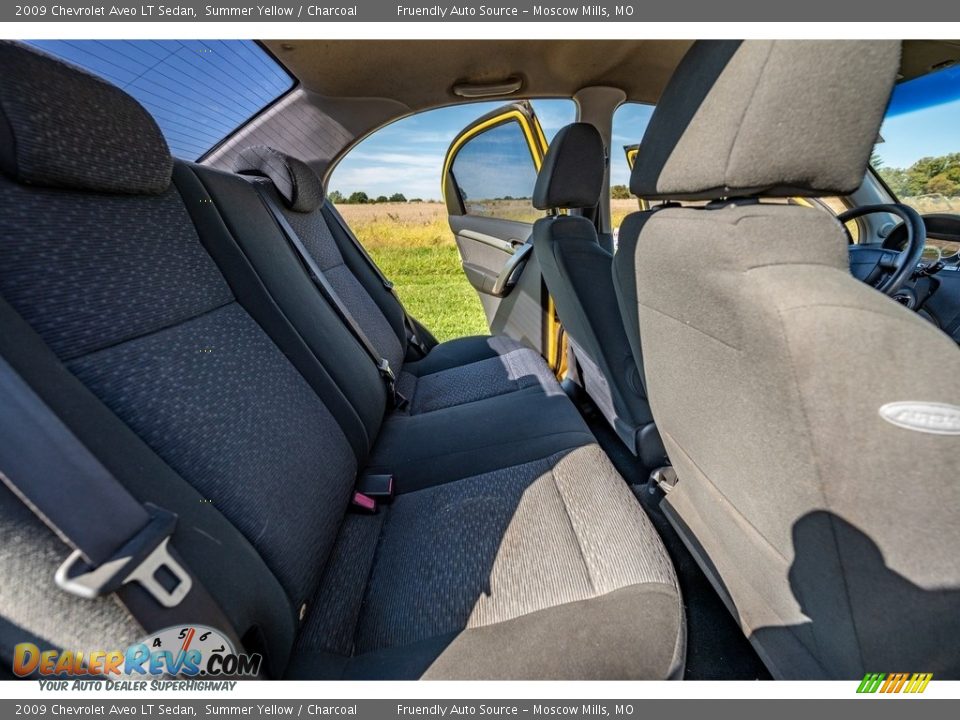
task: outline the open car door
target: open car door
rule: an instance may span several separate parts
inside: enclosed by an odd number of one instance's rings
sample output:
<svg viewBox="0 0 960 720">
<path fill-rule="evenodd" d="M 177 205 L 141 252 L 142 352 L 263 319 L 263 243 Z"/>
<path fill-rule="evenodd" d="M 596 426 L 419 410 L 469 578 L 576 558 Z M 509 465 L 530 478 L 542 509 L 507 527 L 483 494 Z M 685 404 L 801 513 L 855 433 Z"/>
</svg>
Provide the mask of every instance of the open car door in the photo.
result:
<svg viewBox="0 0 960 720">
<path fill-rule="evenodd" d="M 443 168 L 442 186 L 450 227 L 455 236 L 464 273 L 481 300 L 491 332 L 506 335 L 528 345 L 541 353 L 556 372 L 561 372 L 563 363 L 562 332 L 543 281 L 539 265 L 533 253 L 532 224 L 546 213 L 533 208 L 532 196 L 537 174 L 547 149 L 546 139 L 530 103 L 519 102 L 506 105 L 477 119 L 458 134 L 447 151 Z"/>
<path fill-rule="evenodd" d="M 623 147 L 627 164 L 629 170 L 632 171 L 639 152 L 640 144 L 624 145 Z M 640 210 L 648 210 L 649 206 L 646 200 L 639 198 L 638 201 L 638 206 Z"/>
</svg>

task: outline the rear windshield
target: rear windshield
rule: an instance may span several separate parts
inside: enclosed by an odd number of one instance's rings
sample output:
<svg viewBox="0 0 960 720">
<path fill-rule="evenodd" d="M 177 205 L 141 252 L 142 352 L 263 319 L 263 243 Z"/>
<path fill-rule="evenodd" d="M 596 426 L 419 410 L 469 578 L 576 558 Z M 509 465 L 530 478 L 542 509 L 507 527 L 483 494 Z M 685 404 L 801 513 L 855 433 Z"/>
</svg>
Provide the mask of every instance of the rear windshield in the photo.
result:
<svg viewBox="0 0 960 720">
<path fill-rule="evenodd" d="M 132 95 L 153 115 L 165 137 L 173 155 L 186 160 L 198 160 L 247 121 L 290 89 L 294 82 L 281 66 L 253 41 L 58 41 L 40 40 L 29 43 L 106 79 Z"/>
</svg>

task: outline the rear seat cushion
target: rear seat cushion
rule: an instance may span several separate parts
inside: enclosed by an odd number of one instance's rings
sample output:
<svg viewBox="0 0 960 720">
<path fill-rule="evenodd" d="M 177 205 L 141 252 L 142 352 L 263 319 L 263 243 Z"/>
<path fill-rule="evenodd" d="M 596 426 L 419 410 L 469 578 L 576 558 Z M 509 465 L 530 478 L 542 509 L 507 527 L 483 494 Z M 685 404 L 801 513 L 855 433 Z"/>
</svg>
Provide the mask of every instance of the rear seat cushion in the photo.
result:
<svg viewBox="0 0 960 720">
<path fill-rule="evenodd" d="M 357 409 L 373 442 L 358 455 L 362 467 L 394 474 L 400 492 L 455 479 L 507 464 L 523 462 L 594 441 L 580 416 L 565 398 L 541 359 L 532 351 L 506 338 L 475 337 L 463 338 L 439 345 L 423 360 L 406 368 L 427 373 L 419 380 L 412 373 L 400 372 L 401 391 L 411 400 L 415 412 L 393 412 L 384 419 L 385 401 L 383 386 L 372 363 L 316 289 L 247 180 L 223 172 L 178 164 L 174 177 L 182 192 L 188 185 L 180 170 L 191 171 L 202 183 L 214 203 L 194 202 L 205 213 L 221 211 L 223 222 L 237 240 L 223 240 L 220 250 L 207 238 L 205 242 L 220 264 L 231 269 L 235 262 L 223 259 L 230 244 L 253 265 L 266 287 L 318 359 Z M 271 299 L 257 296 L 249 305 L 250 312 Z M 490 396 L 494 402 L 475 404 L 468 401 Z M 442 401 L 448 391 L 461 405 Z M 237 273 L 232 271 L 227 273 L 233 287 Z M 445 410 L 437 417 L 426 410 Z M 515 390 L 524 390 L 521 396 L 511 398 Z M 293 352 L 281 344 L 288 356 Z"/>
<path fill-rule="evenodd" d="M 296 188 L 318 187 L 320 180 L 305 163 L 270 148 L 255 145 L 242 153 L 235 167 L 241 174 L 266 176 L 273 183 L 286 217 L 314 259 L 379 352 L 398 373 L 398 389 L 410 402 L 406 412 L 417 414 L 477 400 L 537 384 L 549 392 L 557 391 L 558 384 L 538 354 L 504 337 L 481 337 L 463 338 L 435 345 L 424 359 L 406 363 L 407 345 L 402 309 L 395 298 L 387 292 L 333 217 L 335 210 L 327 204 L 320 208 L 301 200 Z M 510 355 L 498 361 L 481 363 L 505 355 Z"/>
<path fill-rule="evenodd" d="M 540 388 L 531 388 L 418 415 L 394 414 L 385 422 L 366 469 L 370 471 L 394 474 L 397 493 L 403 493 L 485 472 L 542 458 L 551 454 L 595 442 L 594 437 L 573 405 L 563 393 L 544 394 Z"/>
<path fill-rule="evenodd" d="M 348 677 L 361 672 L 368 659 L 397 648 L 414 648 L 425 677 L 508 678 L 667 678 L 682 666 L 684 617 L 672 565 L 657 534 L 625 484 L 596 444 L 538 460 L 398 497 L 382 515 L 348 518 L 335 557 L 351 561 L 330 564 L 301 636 L 295 668 L 311 662 L 334 663 L 343 655 L 340 671 Z M 344 604 L 344 593 L 364 600 Z"/>
<path fill-rule="evenodd" d="M 406 364 L 398 377 L 397 390 L 410 401 L 406 412 L 415 415 L 488 398 L 529 387 L 539 387 L 548 394 L 561 393 L 559 384 L 542 359 L 536 352 L 505 336 L 459 338 L 437 346 L 421 361 Z M 456 358 L 459 362 L 451 363 L 450 358 Z"/>
</svg>

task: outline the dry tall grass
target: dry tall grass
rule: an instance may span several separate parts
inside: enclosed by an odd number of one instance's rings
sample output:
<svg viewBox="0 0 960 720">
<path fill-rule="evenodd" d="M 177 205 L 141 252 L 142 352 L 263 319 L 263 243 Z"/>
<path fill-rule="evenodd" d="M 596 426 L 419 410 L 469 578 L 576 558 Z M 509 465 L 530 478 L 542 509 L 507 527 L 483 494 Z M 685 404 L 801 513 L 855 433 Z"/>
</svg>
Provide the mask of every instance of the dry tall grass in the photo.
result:
<svg viewBox="0 0 960 720">
<path fill-rule="evenodd" d="M 463 274 L 454 238 L 449 228 L 445 204 L 437 203 L 393 203 L 337 206 L 339 210 L 358 238 L 384 272 L 393 282 L 407 309 L 442 340 L 473 334 L 487 333 L 486 321 L 476 293 Z M 625 215 L 638 209 L 636 200 L 613 200 L 612 207 L 614 226 L 618 225 Z M 528 205 L 521 210 L 522 201 L 497 201 L 516 205 L 514 216 L 529 221 L 536 219 Z"/>
<path fill-rule="evenodd" d="M 478 297 L 462 271 L 459 254 L 448 224 L 445 206 L 441 203 L 386 203 L 361 205 L 339 205 L 338 209 L 361 242 L 395 287 L 407 310 L 442 340 L 488 332 L 484 315 Z"/>
<path fill-rule="evenodd" d="M 486 323 L 478 298 L 462 272 L 459 255 L 448 224 L 445 204 L 436 203 L 393 203 L 337 206 L 344 218 L 387 276 L 395 283 L 399 294 L 410 312 L 428 327 L 442 340 L 460 336 L 487 332 Z M 922 212 L 960 212 L 960 198 L 945 198 L 940 195 L 903 199 Z M 612 226 L 618 228 L 626 215 L 639 209 L 636 199 L 611 200 Z M 528 205 L 521 201 L 496 201 L 500 204 L 515 204 L 517 213 L 522 212 L 524 221 L 535 219 Z"/>
</svg>

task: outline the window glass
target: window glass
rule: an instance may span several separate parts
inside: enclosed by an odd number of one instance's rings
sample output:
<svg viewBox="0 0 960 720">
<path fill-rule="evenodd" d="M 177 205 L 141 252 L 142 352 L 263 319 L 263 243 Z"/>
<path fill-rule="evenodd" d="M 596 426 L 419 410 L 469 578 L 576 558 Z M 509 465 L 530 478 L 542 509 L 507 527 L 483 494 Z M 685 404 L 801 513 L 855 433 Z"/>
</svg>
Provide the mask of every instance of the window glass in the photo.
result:
<svg viewBox="0 0 960 720">
<path fill-rule="evenodd" d="M 108 41 L 42 40 L 29 43 L 72 63 L 113 83 L 137 99 L 153 116 L 165 137 L 173 155 L 188 160 L 199 159 L 235 130 L 291 88 L 294 81 L 275 60 L 254 42 L 234 40 L 220 41 Z"/>
<path fill-rule="evenodd" d="M 881 130 L 881 137 L 871 157 L 871 164 L 900 202 L 910 205 L 922 213 L 947 212 L 960 212 L 960 96 L 960 66 L 953 66 L 901 83 L 895 88 Z"/>
<path fill-rule="evenodd" d="M 645 131 L 654 109 L 652 105 L 636 103 L 624 103 L 614 113 L 612 125 L 612 141 L 610 167 L 611 212 L 612 228 L 618 228 L 624 216 L 639 209 L 637 198 L 629 192 L 630 162 L 642 151 L 637 147 Z"/>
<path fill-rule="evenodd" d="M 327 188 L 329 196 L 338 204 L 368 204 L 382 202 L 381 198 L 397 201 L 415 201 L 446 224 L 446 211 L 442 201 L 441 177 L 447 149 L 458 134 L 477 119 L 503 106 L 503 100 L 456 105 L 423 112 L 401 119 L 378 130 L 352 148 L 340 161 L 330 175 Z M 575 119 L 575 103 L 569 99 L 541 99 L 531 101 L 548 143 L 559 129 Z"/>
<path fill-rule="evenodd" d="M 452 167 L 452 175 L 460 193 L 467 214 L 518 220 L 529 222 L 545 214 L 532 207 L 532 193 L 536 181 L 537 169 L 524 131 L 519 122 L 511 120 L 474 135 L 463 144 L 455 156 Z"/>
</svg>

